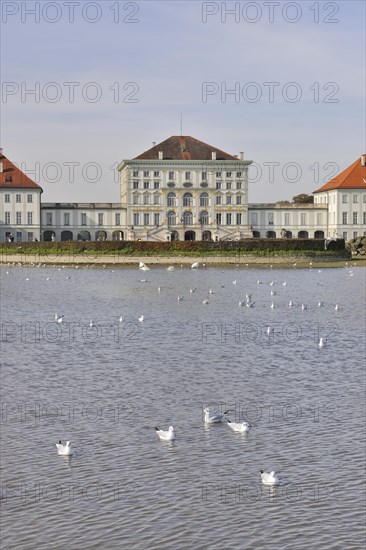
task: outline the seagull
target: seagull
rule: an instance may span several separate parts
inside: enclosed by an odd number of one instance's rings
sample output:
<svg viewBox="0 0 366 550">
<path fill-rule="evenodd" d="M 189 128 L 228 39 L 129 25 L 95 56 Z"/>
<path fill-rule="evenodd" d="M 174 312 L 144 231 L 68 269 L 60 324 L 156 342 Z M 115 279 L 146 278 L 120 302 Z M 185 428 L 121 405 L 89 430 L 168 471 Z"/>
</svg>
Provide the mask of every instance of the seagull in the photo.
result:
<svg viewBox="0 0 366 550">
<path fill-rule="evenodd" d="M 317 305 L 319 306 L 317 307 L 323 307 L 324 304 L 323 301 L 319 301 Z"/>
<path fill-rule="evenodd" d="M 57 318 L 57 323 L 62 323 L 63 321 L 64 316 L 63 315 Z"/>
<path fill-rule="evenodd" d="M 236 285 L 237 283 L 237 282 L 235 279 L 232 283 L 232 284 Z"/>
<path fill-rule="evenodd" d="M 271 307 L 270 305 L 271 309 L 273 309 L 275 308 L 275 305 L 273 301 L 272 300 Z"/>
<path fill-rule="evenodd" d="M 306 310 L 307 309 L 307 305 L 303 304 L 301 306 L 302 311 Z"/>
<path fill-rule="evenodd" d="M 212 290 L 214 289 L 210 289 L 209 292 L 209 294 L 215 294 L 215 291 Z"/>
<path fill-rule="evenodd" d="M 183 297 L 178 295 L 177 299 L 178 301 L 179 302 L 183 300 Z"/>
<path fill-rule="evenodd" d="M 244 433 L 249 431 L 250 426 L 247 422 L 237 423 L 232 422 L 228 419 L 227 421 L 228 425 L 232 430 L 237 432 Z"/>
<path fill-rule="evenodd" d="M 279 478 L 276 476 L 274 471 L 270 472 L 271 473 L 266 473 L 262 470 L 260 470 L 262 483 L 265 485 L 278 485 L 279 483 Z"/>
<path fill-rule="evenodd" d="M 251 300 L 252 296 L 252 294 L 250 294 L 246 293 L 246 300 Z"/>
<path fill-rule="evenodd" d="M 239 306 L 244 306 L 245 304 L 245 302 L 239 301 Z"/>
<path fill-rule="evenodd" d="M 200 265 L 199 262 L 195 262 L 191 265 L 191 269 L 197 269 L 199 266 Z"/>
<path fill-rule="evenodd" d="M 272 332 L 273 334 L 273 327 L 268 326 L 267 331 L 266 331 L 269 336 Z"/>
<path fill-rule="evenodd" d="M 94 328 L 96 326 L 94 322 L 94 321 L 91 320 L 89 324 L 90 329 L 91 328 Z"/>
<path fill-rule="evenodd" d="M 224 416 L 230 411 L 228 410 L 223 413 L 214 413 L 216 412 L 210 413 L 210 408 L 205 408 L 204 411 L 205 415 L 204 420 L 205 423 L 215 423 L 222 422 L 224 418 Z"/>
<path fill-rule="evenodd" d="M 274 291 L 272 289 L 270 293 L 273 297 L 273 295 L 277 295 L 277 291 Z"/>
<path fill-rule="evenodd" d="M 139 322 L 143 322 L 144 320 L 144 315 L 141 315 L 138 320 Z"/>
<path fill-rule="evenodd" d="M 122 323 L 123 322 L 123 318 L 122 314 L 119 318 L 119 322 Z"/>
<path fill-rule="evenodd" d="M 251 308 L 253 308 L 255 303 L 256 302 L 246 302 L 246 307 Z"/>
<path fill-rule="evenodd" d="M 141 262 L 139 262 L 139 269 L 145 271 L 150 270 L 150 268 L 148 266 L 147 267 L 145 263 Z"/>
<path fill-rule="evenodd" d="M 159 286 L 157 290 L 158 290 L 159 293 L 161 291 L 161 287 Z"/>
<path fill-rule="evenodd" d="M 190 288 L 190 293 L 194 293 L 196 290 L 196 288 Z"/>
<path fill-rule="evenodd" d="M 169 441 L 175 440 L 177 438 L 176 437 L 173 426 L 170 426 L 168 430 L 166 431 L 158 429 L 160 428 L 155 427 L 156 432 L 160 440 Z"/>
<path fill-rule="evenodd" d="M 60 439 L 59 443 L 56 443 L 56 445 L 58 452 L 59 455 L 68 456 L 73 454 L 73 452 L 71 448 L 70 441 L 68 441 L 67 440 L 66 445 L 62 445 L 61 440 Z"/>
<path fill-rule="evenodd" d="M 335 310 L 338 311 L 339 309 L 339 304 L 336 304 L 335 306 Z"/>
<path fill-rule="evenodd" d="M 327 341 L 327 339 L 325 338 L 320 338 L 319 342 L 319 346 L 320 348 L 324 347 Z"/>
<path fill-rule="evenodd" d="M 204 304 L 208 304 L 209 302 L 208 298 L 207 300 L 206 298 L 205 301 L 204 299 L 202 303 Z"/>
<path fill-rule="evenodd" d="M 282 286 L 286 286 L 287 284 L 286 280 L 285 282 L 282 283 Z"/>
<path fill-rule="evenodd" d="M 175 269 L 175 267 L 174 266 L 170 266 L 165 270 L 170 271 L 174 271 Z"/>
</svg>

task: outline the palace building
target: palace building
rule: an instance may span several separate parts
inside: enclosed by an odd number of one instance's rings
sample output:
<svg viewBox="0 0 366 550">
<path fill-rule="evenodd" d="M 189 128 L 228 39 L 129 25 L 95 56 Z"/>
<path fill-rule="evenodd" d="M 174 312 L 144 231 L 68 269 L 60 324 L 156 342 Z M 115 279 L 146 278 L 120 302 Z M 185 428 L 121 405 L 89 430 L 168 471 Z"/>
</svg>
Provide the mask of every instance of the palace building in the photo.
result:
<svg viewBox="0 0 366 550">
<path fill-rule="evenodd" d="M 366 155 L 362 155 L 340 174 L 314 192 L 314 204 L 249 203 L 248 170 L 252 161 L 244 159 L 244 153 L 232 155 L 190 136 L 172 136 L 132 159 L 123 160 L 118 167 L 120 182 L 120 195 L 118 203 L 41 203 L 42 188 L 25 174 L 0 151 L 0 240 L 5 241 L 13 237 L 15 241 L 52 240 L 62 241 L 77 240 L 142 240 L 159 241 L 182 240 L 236 240 L 255 237 L 279 238 L 284 235 L 294 238 L 342 237 L 346 240 L 366 234 Z"/>
</svg>

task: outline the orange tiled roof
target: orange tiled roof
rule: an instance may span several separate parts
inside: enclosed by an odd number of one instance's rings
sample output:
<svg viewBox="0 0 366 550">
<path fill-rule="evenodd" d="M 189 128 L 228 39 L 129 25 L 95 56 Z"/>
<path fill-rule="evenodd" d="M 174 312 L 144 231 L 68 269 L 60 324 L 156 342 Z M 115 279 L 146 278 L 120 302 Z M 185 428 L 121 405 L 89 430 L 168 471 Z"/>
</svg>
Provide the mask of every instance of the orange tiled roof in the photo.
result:
<svg viewBox="0 0 366 550">
<path fill-rule="evenodd" d="M 150 160 L 159 160 L 159 151 L 163 151 L 163 160 L 212 160 L 212 152 L 216 152 L 216 160 L 239 160 L 234 156 L 229 154 L 213 146 L 207 144 L 197 139 L 190 136 L 172 136 L 141 154 L 133 159 Z"/>
<path fill-rule="evenodd" d="M 334 178 L 320 188 L 313 192 L 315 193 L 337 189 L 366 189 L 366 166 L 363 166 L 361 161 L 362 157 L 359 158 L 352 164 L 342 172 Z"/>
<path fill-rule="evenodd" d="M 0 188 L 10 188 L 40 189 L 42 192 L 42 188 L 32 180 L 23 172 L 15 165 L 0 152 L 0 163 L 2 163 L 2 172 L 0 172 Z"/>
</svg>

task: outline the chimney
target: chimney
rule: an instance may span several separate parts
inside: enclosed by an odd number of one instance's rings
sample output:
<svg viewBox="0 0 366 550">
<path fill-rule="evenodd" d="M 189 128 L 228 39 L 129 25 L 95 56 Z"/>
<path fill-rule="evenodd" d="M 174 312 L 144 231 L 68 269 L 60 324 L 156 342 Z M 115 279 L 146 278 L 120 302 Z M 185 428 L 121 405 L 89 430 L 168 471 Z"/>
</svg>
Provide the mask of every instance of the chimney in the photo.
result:
<svg viewBox="0 0 366 550">
<path fill-rule="evenodd" d="M 154 140 L 152 143 L 153 147 L 157 144 L 156 143 Z"/>
<path fill-rule="evenodd" d="M 239 155 L 240 160 L 244 160 L 244 152 L 240 152 Z"/>
<path fill-rule="evenodd" d="M 361 164 L 364 168 L 366 165 L 366 155 L 362 155 L 361 158 Z"/>
<path fill-rule="evenodd" d="M 212 151 L 211 155 L 212 153 L 212 160 L 216 160 L 216 151 Z"/>
<path fill-rule="evenodd" d="M 158 154 L 158 156 L 159 160 L 163 160 L 163 151 L 159 151 Z"/>
</svg>

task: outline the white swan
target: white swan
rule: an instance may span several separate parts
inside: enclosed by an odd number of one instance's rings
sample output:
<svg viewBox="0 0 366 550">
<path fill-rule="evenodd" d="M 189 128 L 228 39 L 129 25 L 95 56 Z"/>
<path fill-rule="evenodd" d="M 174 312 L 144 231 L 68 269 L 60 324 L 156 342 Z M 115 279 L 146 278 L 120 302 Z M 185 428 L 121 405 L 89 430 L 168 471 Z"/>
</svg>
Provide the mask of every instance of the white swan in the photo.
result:
<svg viewBox="0 0 366 550">
<path fill-rule="evenodd" d="M 204 411 L 205 415 L 204 420 L 205 423 L 215 423 L 222 422 L 225 416 L 229 411 L 228 410 L 223 413 L 215 412 L 210 412 L 210 408 L 205 408 Z"/>
<path fill-rule="evenodd" d="M 260 470 L 262 483 L 265 485 L 278 485 L 279 483 L 279 478 L 276 476 L 274 471 L 267 473 L 262 470 Z"/>
<path fill-rule="evenodd" d="M 59 455 L 68 456 L 73 454 L 73 452 L 71 446 L 70 441 L 68 441 L 67 440 L 66 445 L 62 445 L 61 441 L 58 442 L 60 443 L 56 443 L 56 445 L 58 452 Z"/>
<path fill-rule="evenodd" d="M 199 267 L 200 263 L 199 262 L 195 262 L 191 265 L 191 269 L 197 269 Z"/>
<path fill-rule="evenodd" d="M 150 270 L 150 269 L 145 263 L 141 262 L 139 262 L 139 269 L 145 271 Z"/>
<path fill-rule="evenodd" d="M 166 431 L 158 429 L 160 428 L 155 427 L 156 432 L 158 436 L 161 440 L 167 441 L 171 441 L 176 439 L 176 437 L 175 432 L 173 426 L 170 426 L 168 430 Z"/>
<path fill-rule="evenodd" d="M 228 425 L 232 430 L 237 432 L 244 433 L 249 431 L 250 425 L 246 422 L 238 423 L 232 422 L 229 420 L 227 420 Z"/>
</svg>

